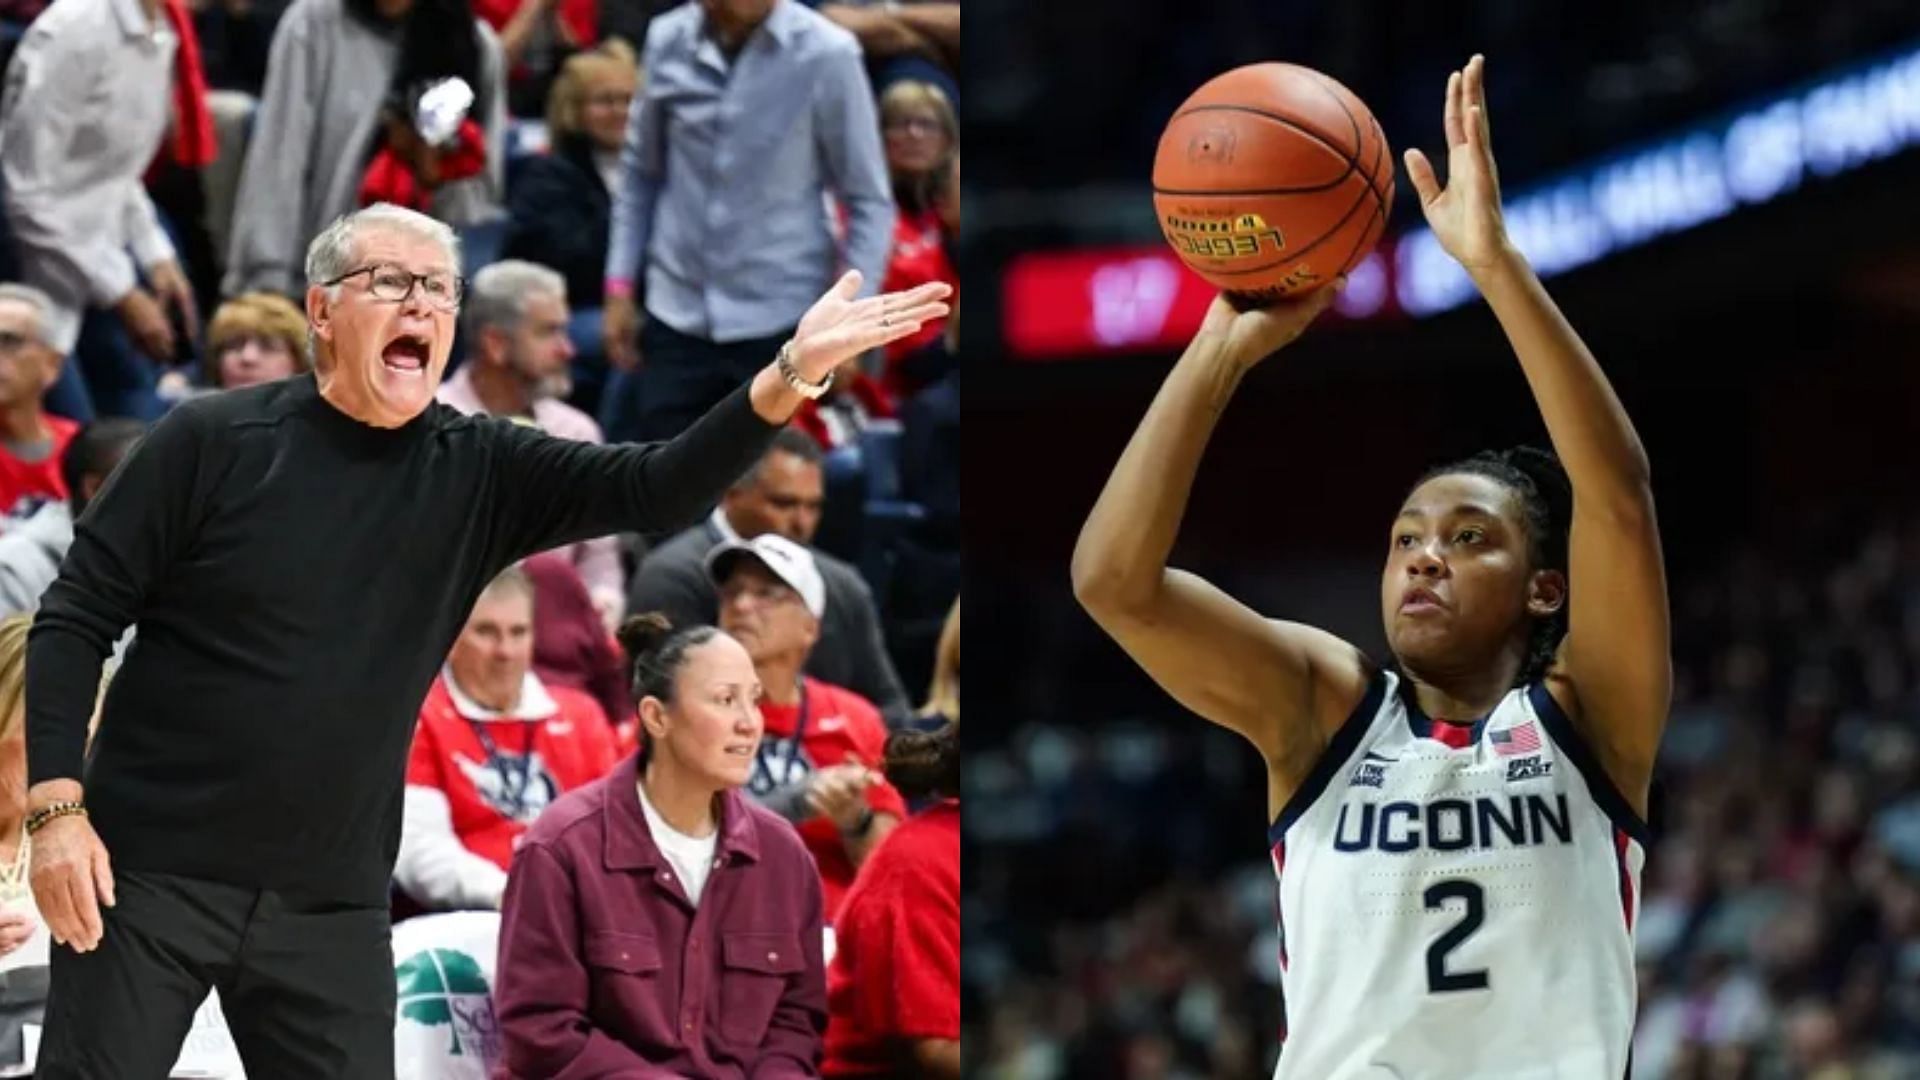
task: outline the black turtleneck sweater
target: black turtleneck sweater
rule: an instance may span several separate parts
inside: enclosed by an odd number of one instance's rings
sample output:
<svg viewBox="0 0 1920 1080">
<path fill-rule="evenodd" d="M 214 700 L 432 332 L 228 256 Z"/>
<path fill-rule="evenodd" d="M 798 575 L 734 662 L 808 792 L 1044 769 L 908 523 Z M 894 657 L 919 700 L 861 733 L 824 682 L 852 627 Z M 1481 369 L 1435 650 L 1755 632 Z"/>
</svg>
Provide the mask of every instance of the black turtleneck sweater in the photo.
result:
<svg viewBox="0 0 1920 1080">
<path fill-rule="evenodd" d="M 59 577 L 46 591 L 28 642 L 27 732 L 30 782 L 82 777 L 84 741 L 103 661 L 128 625 L 139 630 L 111 684 L 84 780 L 90 813 L 115 865 L 370 904 L 384 903 L 399 836 L 404 770 L 419 705 L 483 587 L 513 561 L 551 547 L 618 531 L 662 532 L 692 523 L 763 453 L 776 429 L 755 415 L 743 388 L 667 444 L 602 446 L 557 439 L 507 420 L 466 416 L 438 403 L 401 429 L 378 429 L 353 420 L 321 398 L 311 375 L 189 401 L 160 421 L 81 516 Z"/>
</svg>

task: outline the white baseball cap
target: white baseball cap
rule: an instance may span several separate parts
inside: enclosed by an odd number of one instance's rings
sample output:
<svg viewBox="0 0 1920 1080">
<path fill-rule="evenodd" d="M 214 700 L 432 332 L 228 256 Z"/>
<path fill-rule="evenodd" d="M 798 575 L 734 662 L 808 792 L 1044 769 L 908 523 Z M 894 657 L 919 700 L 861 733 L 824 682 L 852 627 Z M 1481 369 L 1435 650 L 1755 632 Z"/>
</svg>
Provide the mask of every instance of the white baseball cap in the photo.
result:
<svg viewBox="0 0 1920 1080">
<path fill-rule="evenodd" d="M 814 556 L 806 547 L 775 533 L 765 533 L 750 539 L 723 541 L 709 552 L 705 561 L 709 577 L 717 587 L 723 585 L 738 558 L 750 555 L 798 594 L 809 611 L 818 619 L 823 615 L 826 604 L 825 586 Z"/>
</svg>

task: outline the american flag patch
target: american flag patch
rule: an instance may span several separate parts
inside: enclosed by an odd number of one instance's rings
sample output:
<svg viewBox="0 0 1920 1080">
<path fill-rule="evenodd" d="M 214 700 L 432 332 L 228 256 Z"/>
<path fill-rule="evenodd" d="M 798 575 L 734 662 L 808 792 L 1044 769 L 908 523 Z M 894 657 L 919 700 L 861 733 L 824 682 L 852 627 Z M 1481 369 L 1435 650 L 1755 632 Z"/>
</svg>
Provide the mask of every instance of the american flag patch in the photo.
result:
<svg viewBox="0 0 1920 1080">
<path fill-rule="evenodd" d="M 1511 756 L 1538 752 L 1541 748 L 1541 742 L 1536 724 L 1531 719 L 1522 724 L 1491 732 L 1488 738 L 1499 756 Z"/>
</svg>

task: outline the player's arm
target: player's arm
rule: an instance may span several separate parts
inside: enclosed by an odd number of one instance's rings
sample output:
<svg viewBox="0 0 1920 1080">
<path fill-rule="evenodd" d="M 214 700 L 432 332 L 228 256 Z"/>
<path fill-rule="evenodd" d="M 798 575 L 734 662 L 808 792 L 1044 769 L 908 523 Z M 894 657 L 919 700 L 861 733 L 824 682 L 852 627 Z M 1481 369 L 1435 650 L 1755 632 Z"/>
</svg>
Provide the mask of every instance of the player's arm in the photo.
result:
<svg viewBox="0 0 1920 1080">
<path fill-rule="evenodd" d="M 1450 156 L 1448 186 L 1442 192 L 1425 157 L 1410 150 L 1408 168 L 1437 238 L 1471 274 L 1514 348 L 1574 492 L 1570 546 L 1571 606 L 1568 631 L 1552 675 L 1553 688 L 1619 788 L 1643 813 L 1647 789 L 1671 697 L 1670 627 L 1663 565 L 1645 450 L 1603 371 L 1504 232 L 1485 104 L 1483 59 L 1478 57 L 1449 81 L 1445 120 Z"/>
<path fill-rule="evenodd" d="M 1298 300 L 1238 314 L 1224 298 L 1216 300 L 1201 329 L 1167 379 L 1119 460 L 1079 536 L 1072 567 L 1076 596 L 1096 622 L 1173 697 L 1202 717 L 1247 736 L 1265 756 L 1280 802 L 1316 759 L 1326 740 L 1364 694 L 1368 668 L 1357 650 L 1332 635 L 1298 624 L 1266 620 L 1205 580 L 1167 565 L 1204 448 L 1236 387 L 1253 364 L 1296 337 L 1333 298 L 1330 288 Z"/>
</svg>

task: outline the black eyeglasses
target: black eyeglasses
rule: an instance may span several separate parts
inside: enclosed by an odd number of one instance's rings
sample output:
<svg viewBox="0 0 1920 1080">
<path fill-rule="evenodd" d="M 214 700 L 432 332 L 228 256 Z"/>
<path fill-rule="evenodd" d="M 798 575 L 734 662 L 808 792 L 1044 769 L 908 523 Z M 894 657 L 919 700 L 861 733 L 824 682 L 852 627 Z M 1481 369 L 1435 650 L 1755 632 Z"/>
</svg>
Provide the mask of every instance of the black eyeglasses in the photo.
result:
<svg viewBox="0 0 1920 1080">
<path fill-rule="evenodd" d="M 415 274 L 401 267 L 385 264 L 375 264 L 350 271 L 322 284 L 330 288 L 359 275 L 368 275 L 367 291 L 373 298 L 387 302 L 400 303 L 409 299 L 417 285 L 430 305 L 441 310 L 452 310 L 457 308 L 463 296 L 466 282 L 459 275 L 440 271 L 423 274 Z"/>
</svg>

